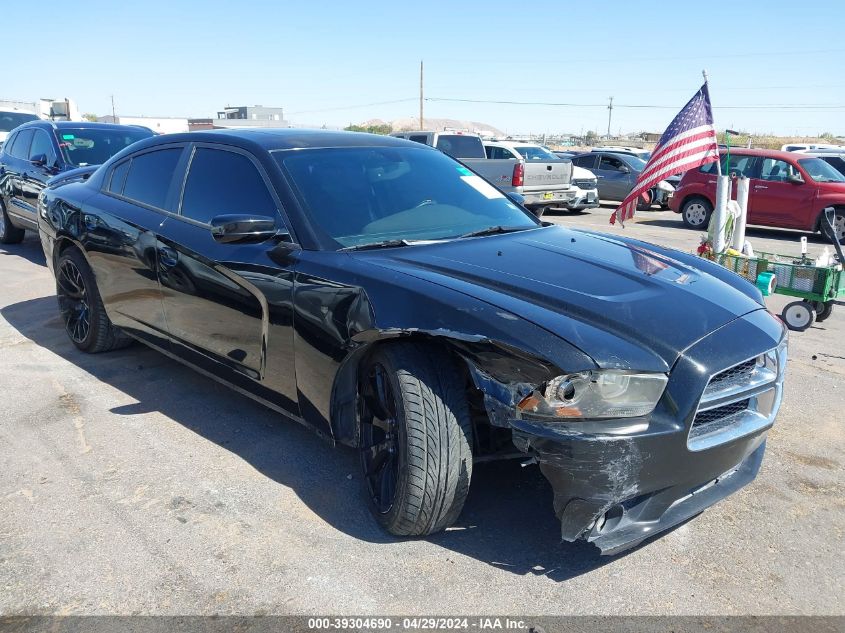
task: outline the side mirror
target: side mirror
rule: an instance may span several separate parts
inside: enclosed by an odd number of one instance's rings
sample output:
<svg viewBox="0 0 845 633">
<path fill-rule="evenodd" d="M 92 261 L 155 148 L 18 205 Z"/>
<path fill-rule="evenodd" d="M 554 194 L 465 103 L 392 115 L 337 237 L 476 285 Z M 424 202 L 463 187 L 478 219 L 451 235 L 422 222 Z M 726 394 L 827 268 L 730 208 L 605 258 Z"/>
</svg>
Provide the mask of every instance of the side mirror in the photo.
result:
<svg viewBox="0 0 845 633">
<path fill-rule="evenodd" d="M 630 169 L 630 168 L 624 165 L 623 165 L 619 167 L 619 171 L 623 172 L 621 173 L 629 174 L 631 170 Z"/>
<path fill-rule="evenodd" d="M 211 221 L 211 233 L 216 242 L 223 243 L 254 243 L 264 241 L 276 235 L 277 228 L 275 219 L 267 216 L 260 216 L 227 214 L 214 217 Z"/>
<path fill-rule="evenodd" d="M 513 191 L 506 194 L 509 199 L 513 202 L 521 206 L 524 206 L 525 198 L 523 195 Z"/>
<path fill-rule="evenodd" d="M 790 172 L 787 177 L 787 181 L 794 184 L 803 184 L 804 180 L 800 173 L 796 172 Z"/>
<path fill-rule="evenodd" d="M 34 156 L 30 159 L 31 164 L 38 166 L 46 165 L 47 161 L 47 155 L 42 153 L 43 154 L 38 154 Z"/>
</svg>

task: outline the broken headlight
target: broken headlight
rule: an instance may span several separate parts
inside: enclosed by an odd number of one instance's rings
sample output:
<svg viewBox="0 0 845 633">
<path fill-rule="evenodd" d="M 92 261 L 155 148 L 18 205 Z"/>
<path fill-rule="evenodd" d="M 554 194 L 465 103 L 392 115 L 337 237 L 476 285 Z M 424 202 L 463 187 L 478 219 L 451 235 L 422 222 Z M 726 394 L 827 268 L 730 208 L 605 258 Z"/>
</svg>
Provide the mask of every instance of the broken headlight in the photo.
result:
<svg viewBox="0 0 845 633">
<path fill-rule="evenodd" d="M 636 373 L 613 370 L 596 370 L 558 376 L 547 383 L 544 389 L 535 391 L 519 403 L 518 410 L 529 417 L 540 417 L 576 419 L 628 418 L 647 415 L 653 410 L 663 393 L 667 382 L 667 375 L 657 373 Z"/>
</svg>

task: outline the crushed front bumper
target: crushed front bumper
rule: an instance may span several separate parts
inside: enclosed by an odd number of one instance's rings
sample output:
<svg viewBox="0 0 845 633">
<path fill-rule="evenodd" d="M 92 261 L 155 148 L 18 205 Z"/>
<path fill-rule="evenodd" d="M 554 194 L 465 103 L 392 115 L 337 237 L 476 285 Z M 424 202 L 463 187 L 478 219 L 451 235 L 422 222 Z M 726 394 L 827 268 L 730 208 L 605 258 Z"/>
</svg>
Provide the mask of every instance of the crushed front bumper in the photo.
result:
<svg viewBox="0 0 845 633">
<path fill-rule="evenodd" d="M 649 417 L 624 420 L 549 424 L 526 420 L 511 420 L 515 447 L 534 456 L 554 491 L 554 510 L 561 522 L 561 538 L 567 542 L 583 538 L 597 545 L 603 554 L 615 554 L 688 519 L 752 481 L 759 469 L 765 449 L 766 436 L 780 405 L 785 364 L 785 328 L 762 309 L 734 321 L 691 347 L 680 357 L 673 368 L 663 398 Z M 775 373 L 765 382 L 754 382 L 755 359 L 767 355 L 774 360 Z M 746 386 L 739 381 L 711 388 L 719 376 L 734 376 L 737 367 L 749 367 L 749 381 Z M 712 432 L 701 436 L 701 426 L 712 424 Z M 730 414 L 739 402 L 747 409 Z M 727 412 L 725 417 L 717 418 L 719 411 Z"/>
</svg>

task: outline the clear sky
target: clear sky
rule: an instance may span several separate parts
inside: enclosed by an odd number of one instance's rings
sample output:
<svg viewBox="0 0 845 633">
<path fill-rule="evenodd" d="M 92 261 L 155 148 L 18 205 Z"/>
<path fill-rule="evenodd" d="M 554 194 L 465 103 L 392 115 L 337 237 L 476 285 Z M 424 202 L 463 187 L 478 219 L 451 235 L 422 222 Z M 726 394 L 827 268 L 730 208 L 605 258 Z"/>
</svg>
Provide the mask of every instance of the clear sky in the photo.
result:
<svg viewBox="0 0 845 633">
<path fill-rule="evenodd" d="M 620 107 L 613 109 L 612 131 L 661 131 L 701 83 L 701 68 L 708 70 L 717 127 L 783 134 L 845 133 L 845 2 L 834 0 L 715 2 L 516 0 L 404 2 L 315 0 L 285 1 L 144 0 L 132 2 L 83 0 L 61 4 L 7 3 L 3 10 L 4 28 L 2 99 L 74 98 L 83 112 L 110 114 L 113 94 L 118 115 L 209 116 L 226 105 L 282 105 L 288 119 L 298 123 L 341 125 L 373 118 L 389 119 L 418 116 L 419 60 L 425 60 L 425 94 L 431 98 L 585 104 L 580 107 L 427 101 L 425 116 L 483 121 L 512 133 L 607 131 L 607 97 Z"/>
</svg>

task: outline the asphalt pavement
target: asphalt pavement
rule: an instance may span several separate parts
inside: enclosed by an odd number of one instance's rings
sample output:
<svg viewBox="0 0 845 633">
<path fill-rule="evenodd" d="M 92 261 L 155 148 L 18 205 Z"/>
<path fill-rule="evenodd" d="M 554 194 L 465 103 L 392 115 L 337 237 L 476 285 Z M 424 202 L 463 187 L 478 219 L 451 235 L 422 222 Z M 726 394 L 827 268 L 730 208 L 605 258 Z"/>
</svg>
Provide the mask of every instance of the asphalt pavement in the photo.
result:
<svg viewBox="0 0 845 633">
<path fill-rule="evenodd" d="M 94 356 L 79 353 L 67 339 L 57 312 L 53 283 L 36 236 L 29 234 L 24 243 L 0 249 L 0 615 L 25 614 L 650 614 L 844 614 L 845 565 L 842 556 L 845 504 L 843 407 L 845 403 L 845 307 L 804 333 L 793 333 L 783 407 L 770 437 L 762 470 L 753 484 L 670 532 L 618 557 L 600 557 L 589 544 L 560 544 L 550 488 L 536 467 L 510 462 L 477 465 L 467 506 L 453 529 L 426 539 L 396 539 L 381 532 L 367 511 L 355 452 L 329 444 L 250 400 L 142 346 Z M 547 219 L 563 224 L 618 233 L 690 251 L 699 241 L 671 212 L 643 212 L 624 228 L 608 226 L 609 207 L 576 214 L 550 214 Z M 758 250 L 796 252 L 801 233 L 751 228 L 748 235 Z M 786 301 L 776 296 L 769 306 L 778 312 Z M 811 250 L 821 250 L 822 238 L 810 237 Z"/>
</svg>

